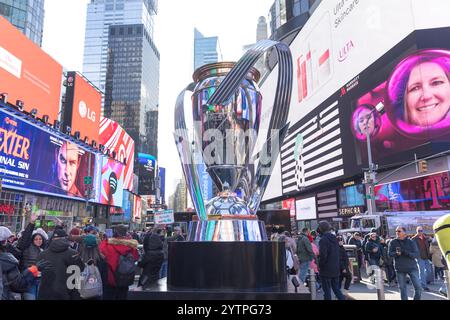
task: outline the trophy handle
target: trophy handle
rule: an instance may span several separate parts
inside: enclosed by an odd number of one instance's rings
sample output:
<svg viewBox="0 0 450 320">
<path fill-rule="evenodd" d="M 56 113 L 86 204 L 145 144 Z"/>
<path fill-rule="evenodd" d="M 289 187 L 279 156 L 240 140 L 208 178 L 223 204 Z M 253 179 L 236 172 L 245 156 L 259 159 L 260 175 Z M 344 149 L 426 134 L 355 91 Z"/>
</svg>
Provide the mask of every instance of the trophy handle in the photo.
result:
<svg viewBox="0 0 450 320">
<path fill-rule="evenodd" d="M 289 107 L 292 91 L 293 71 L 292 56 L 289 48 L 287 44 L 270 40 L 262 40 L 249 49 L 244 55 L 227 75 L 213 94 L 207 103 L 211 105 L 226 105 L 232 98 L 234 94 L 250 70 L 256 63 L 268 50 L 275 49 L 277 53 L 278 65 L 279 68 L 275 99 L 272 109 L 272 114 L 269 125 L 267 137 L 263 149 L 270 149 L 271 143 L 276 136 L 272 136 L 272 130 L 278 130 L 278 146 L 281 146 L 289 127 L 286 123 L 289 111 Z M 267 186 L 274 162 L 278 156 L 279 150 L 271 150 L 272 159 L 270 168 L 267 170 L 267 164 L 263 164 L 259 161 L 255 173 L 251 178 L 249 207 L 255 215 L 258 208 L 265 190 Z M 263 175 L 263 168 L 265 171 Z"/>
<path fill-rule="evenodd" d="M 190 141 L 185 119 L 184 100 L 186 92 L 194 92 L 195 84 L 191 83 L 178 96 L 175 109 L 175 128 L 174 137 L 177 148 L 182 164 L 182 168 L 186 181 L 187 186 L 194 206 L 197 214 L 200 220 L 207 220 L 207 215 L 200 185 L 197 163 L 196 159 L 194 159 L 194 152 L 192 143 Z"/>
</svg>

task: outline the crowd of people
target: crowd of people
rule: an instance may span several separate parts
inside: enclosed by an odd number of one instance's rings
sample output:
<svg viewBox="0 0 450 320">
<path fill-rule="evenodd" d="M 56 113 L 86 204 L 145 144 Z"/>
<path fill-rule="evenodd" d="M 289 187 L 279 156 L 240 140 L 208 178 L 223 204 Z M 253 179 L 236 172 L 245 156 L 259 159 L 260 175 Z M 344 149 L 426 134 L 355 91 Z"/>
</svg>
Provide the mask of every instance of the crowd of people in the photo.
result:
<svg viewBox="0 0 450 320">
<path fill-rule="evenodd" d="M 141 271 L 137 285 L 146 288 L 156 285 L 159 279 L 167 276 L 168 241 L 185 241 L 180 227 L 175 227 L 172 235 L 165 230 L 158 228 L 140 232 L 129 232 L 127 225 L 115 225 L 111 238 L 91 224 L 83 228 L 72 228 L 69 232 L 61 221 L 49 234 L 41 228 L 36 228 L 37 214 L 32 212 L 28 226 L 16 236 L 6 227 L 0 225 L 0 300 L 69 300 L 90 299 L 127 300 L 130 286 L 135 285 L 135 276 Z M 143 250 L 139 251 L 140 246 Z"/>
<path fill-rule="evenodd" d="M 324 300 L 330 300 L 332 290 L 337 299 L 344 300 L 350 288 L 354 276 L 362 280 L 361 273 L 363 269 L 374 285 L 376 280 L 375 269 L 381 269 L 385 283 L 390 287 L 399 286 L 402 301 L 408 299 L 407 288 L 407 283 L 411 282 L 414 287 L 414 299 L 420 300 L 422 291 L 430 291 L 428 285 L 439 279 L 444 280 L 444 270 L 448 267 L 435 238 L 425 234 L 422 227 L 418 225 L 416 235 L 408 236 L 404 227 L 400 226 L 396 228 L 396 237 L 382 238 L 373 228 L 369 234 L 364 236 L 358 232 L 346 235 L 339 235 L 327 221 L 320 221 L 317 230 L 302 229 L 298 236 L 292 236 L 288 231 L 274 230 L 271 236 L 272 241 L 284 241 L 286 245 L 287 266 L 289 278 L 296 277 L 308 287 L 311 268 L 316 275 L 316 290 L 323 290 Z M 359 272 L 354 273 L 350 263 L 345 244 L 350 245 L 356 250 L 355 259 L 358 265 Z M 442 285 L 438 291 L 446 297 L 447 293 L 446 285 Z"/>
</svg>

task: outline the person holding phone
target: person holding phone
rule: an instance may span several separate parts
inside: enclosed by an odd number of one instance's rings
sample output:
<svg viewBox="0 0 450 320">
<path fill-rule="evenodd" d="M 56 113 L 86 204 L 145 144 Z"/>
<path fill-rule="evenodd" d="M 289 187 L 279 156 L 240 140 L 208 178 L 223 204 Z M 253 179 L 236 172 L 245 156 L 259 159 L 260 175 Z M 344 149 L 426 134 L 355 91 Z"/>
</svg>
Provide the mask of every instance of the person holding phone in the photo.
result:
<svg viewBox="0 0 450 320">
<path fill-rule="evenodd" d="M 419 250 L 415 242 L 408 238 L 404 227 L 398 226 L 396 229 L 396 238 L 389 242 L 388 251 L 389 256 L 394 258 L 394 267 L 396 271 L 398 283 L 402 300 L 408 300 L 406 277 L 409 276 L 414 286 L 414 300 L 420 300 L 422 289 L 419 277 L 419 271 L 416 260 L 420 257 Z"/>
</svg>

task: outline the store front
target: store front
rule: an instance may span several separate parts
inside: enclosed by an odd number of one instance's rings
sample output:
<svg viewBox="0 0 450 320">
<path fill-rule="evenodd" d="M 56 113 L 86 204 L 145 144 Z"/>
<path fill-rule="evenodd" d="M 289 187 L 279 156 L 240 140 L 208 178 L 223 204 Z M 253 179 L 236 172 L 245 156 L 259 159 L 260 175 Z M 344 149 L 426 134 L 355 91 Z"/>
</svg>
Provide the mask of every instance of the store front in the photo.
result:
<svg viewBox="0 0 450 320">
<path fill-rule="evenodd" d="M 3 190 L 0 194 L 0 225 L 3 226 L 8 227 L 13 233 L 17 233 L 21 231 L 23 222 L 23 212 L 25 195 L 24 193 L 7 190 Z"/>
<path fill-rule="evenodd" d="M 346 229 L 350 228 L 351 221 L 350 219 L 352 216 L 364 214 L 366 212 L 367 208 L 365 201 L 365 192 L 363 184 L 357 184 L 353 181 L 344 183 L 343 186 L 338 189 L 338 215 L 341 219 L 339 229 Z"/>
</svg>

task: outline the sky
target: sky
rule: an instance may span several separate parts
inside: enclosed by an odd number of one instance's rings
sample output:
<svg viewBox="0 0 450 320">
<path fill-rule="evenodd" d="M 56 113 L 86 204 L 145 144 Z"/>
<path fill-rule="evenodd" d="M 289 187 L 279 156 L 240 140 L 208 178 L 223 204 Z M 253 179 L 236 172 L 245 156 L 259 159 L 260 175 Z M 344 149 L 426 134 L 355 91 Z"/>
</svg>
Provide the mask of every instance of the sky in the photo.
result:
<svg viewBox="0 0 450 320">
<path fill-rule="evenodd" d="M 160 81 L 158 145 L 158 158 L 159 165 L 166 168 L 166 202 L 175 189 L 175 180 L 182 177 L 181 166 L 172 136 L 174 119 L 173 114 L 176 99 L 180 92 L 192 81 L 194 29 L 195 26 L 204 36 L 218 36 L 224 61 L 236 61 L 242 56 L 242 46 L 256 42 L 257 19 L 261 16 L 267 17 L 270 7 L 275 0 L 159 0 L 159 10 L 156 19 L 154 41 L 160 52 Z M 42 48 L 67 69 L 82 72 L 85 25 L 87 5 L 91 0 L 45 0 L 45 13 L 43 43 Z"/>
</svg>

